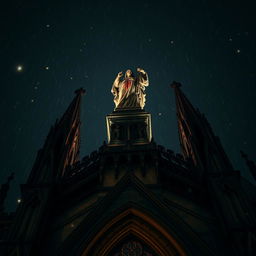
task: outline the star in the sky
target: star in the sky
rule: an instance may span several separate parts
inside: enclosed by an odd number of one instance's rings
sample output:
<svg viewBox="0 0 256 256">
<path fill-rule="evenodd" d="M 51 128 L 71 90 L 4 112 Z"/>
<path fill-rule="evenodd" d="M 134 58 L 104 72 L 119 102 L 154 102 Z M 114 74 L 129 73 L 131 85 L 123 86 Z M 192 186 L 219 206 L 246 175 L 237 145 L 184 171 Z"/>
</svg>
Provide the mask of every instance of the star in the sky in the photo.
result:
<svg viewBox="0 0 256 256">
<path fill-rule="evenodd" d="M 22 72 L 23 70 L 23 66 L 22 65 L 18 65 L 16 68 L 16 69 L 18 72 Z"/>
<path fill-rule="evenodd" d="M 45 69 L 48 70 L 49 70 L 49 66 L 46 66 Z"/>
<path fill-rule="evenodd" d="M 236 52 L 237 53 L 239 54 L 241 51 L 240 49 L 237 49 Z"/>
</svg>

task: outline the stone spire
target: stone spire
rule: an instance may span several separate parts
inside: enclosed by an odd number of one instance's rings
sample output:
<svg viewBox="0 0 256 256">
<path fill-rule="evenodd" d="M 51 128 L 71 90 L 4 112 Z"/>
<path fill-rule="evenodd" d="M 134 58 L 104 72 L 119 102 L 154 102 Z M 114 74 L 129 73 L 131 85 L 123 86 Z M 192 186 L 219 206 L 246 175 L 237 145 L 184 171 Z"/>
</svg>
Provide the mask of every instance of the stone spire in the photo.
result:
<svg viewBox="0 0 256 256">
<path fill-rule="evenodd" d="M 56 145 L 62 149 L 59 153 L 59 163 L 57 163 L 58 167 L 58 176 L 64 176 L 66 171 L 67 167 L 72 165 L 79 160 L 80 140 L 80 133 L 81 119 L 80 121 L 81 103 L 82 95 L 86 94 L 85 93 L 85 89 L 81 88 L 75 91 L 76 96 L 73 100 L 68 108 L 58 123 L 56 128 L 57 128 L 59 136 L 58 137 L 58 142 L 60 142 L 60 145 Z"/>
<path fill-rule="evenodd" d="M 26 184 L 21 185 L 22 202 L 20 203 L 14 220 L 13 227 L 8 237 L 8 242 L 16 244 L 11 250 L 23 250 L 27 252 L 26 255 L 36 255 L 33 250 L 36 250 L 40 245 L 41 237 L 44 233 L 49 222 L 51 207 L 54 203 L 53 200 L 55 191 L 54 190 L 56 184 L 66 175 L 67 168 L 78 160 L 79 154 L 80 128 L 81 123 L 80 118 L 81 97 L 85 93 L 84 89 L 80 89 L 75 92 L 76 95 L 64 114 L 61 119 L 56 121 L 55 125 L 51 129 L 47 137 L 43 148 L 39 151 L 33 168 Z M 22 243 L 18 241 L 23 241 Z"/>
<path fill-rule="evenodd" d="M 80 115 L 81 101 L 82 95 L 86 92 L 82 88 L 75 91 L 76 96 L 75 97 L 61 118 L 61 119 L 56 121 L 55 125 L 51 128 L 43 147 L 39 152 L 28 181 L 30 183 L 46 182 L 50 182 L 64 176 L 68 167 L 73 164 L 79 159 L 80 137 L 80 124 L 81 126 Z"/>
<path fill-rule="evenodd" d="M 220 142 L 219 138 L 215 136 L 209 124 L 204 115 L 199 112 L 199 110 L 196 110 L 181 90 L 181 84 L 174 81 L 171 85 L 175 92 L 176 103 L 179 135 L 180 143 L 182 152 L 185 159 L 191 159 L 196 167 L 200 170 L 201 174 L 206 171 L 207 172 L 231 171 L 233 168 Z"/>
</svg>

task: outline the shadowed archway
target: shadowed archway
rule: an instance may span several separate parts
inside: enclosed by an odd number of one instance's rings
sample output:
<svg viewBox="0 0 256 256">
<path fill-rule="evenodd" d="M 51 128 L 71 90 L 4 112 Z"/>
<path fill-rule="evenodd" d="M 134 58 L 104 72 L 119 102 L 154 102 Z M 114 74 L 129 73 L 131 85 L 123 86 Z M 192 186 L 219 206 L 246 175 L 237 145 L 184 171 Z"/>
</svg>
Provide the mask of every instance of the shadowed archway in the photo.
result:
<svg viewBox="0 0 256 256">
<path fill-rule="evenodd" d="M 110 252 L 129 236 L 135 239 L 137 238 L 154 251 L 155 255 L 164 256 L 169 256 L 178 255 L 185 256 L 186 254 L 185 252 L 173 237 L 168 233 L 166 229 L 157 223 L 153 218 L 138 210 L 134 208 L 130 208 L 118 215 L 105 225 L 96 235 L 84 249 L 82 256 L 90 256 L 94 255 L 107 256 L 112 256 Z"/>
</svg>

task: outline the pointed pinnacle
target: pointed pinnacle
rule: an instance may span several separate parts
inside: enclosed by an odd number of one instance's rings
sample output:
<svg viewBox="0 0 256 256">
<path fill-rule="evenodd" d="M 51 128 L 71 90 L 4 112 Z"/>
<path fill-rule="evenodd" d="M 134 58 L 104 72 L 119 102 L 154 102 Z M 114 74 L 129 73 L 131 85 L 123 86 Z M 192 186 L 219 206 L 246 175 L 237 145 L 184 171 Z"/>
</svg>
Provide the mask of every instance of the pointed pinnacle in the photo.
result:
<svg viewBox="0 0 256 256">
<path fill-rule="evenodd" d="M 80 88 L 75 91 L 75 94 L 80 95 L 78 94 L 84 95 L 86 91 L 85 90 L 85 89 L 81 87 L 82 88 Z"/>
<path fill-rule="evenodd" d="M 174 80 L 170 86 L 173 88 L 178 88 L 182 86 L 182 84 L 178 82 L 175 81 Z"/>
</svg>

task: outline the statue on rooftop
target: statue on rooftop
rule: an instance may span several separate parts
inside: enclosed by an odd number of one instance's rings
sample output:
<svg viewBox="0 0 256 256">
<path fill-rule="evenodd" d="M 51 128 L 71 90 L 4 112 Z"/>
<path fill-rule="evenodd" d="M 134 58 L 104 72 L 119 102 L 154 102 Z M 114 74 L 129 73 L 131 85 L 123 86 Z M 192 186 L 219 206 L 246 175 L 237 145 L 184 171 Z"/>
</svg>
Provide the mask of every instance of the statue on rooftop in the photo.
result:
<svg viewBox="0 0 256 256">
<path fill-rule="evenodd" d="M 136 78 L 130 69 L 127 70 L 123 79 L 120 78 L 123 76 L 123 72 L 119 72 L 116 77 L 113 84 L 111 91 L 114 96 L 115 110 L 122 109 L 137 109 L 135 108 L 143 109 L 145 105 L 145 95 L 146 97 L 145 91 L 145 87 L 149 85 L 148 76 L 146 72 L 142 69 L 141 68 L 137 68 L 137 70 L 138 74 Z"/>
</svg>

